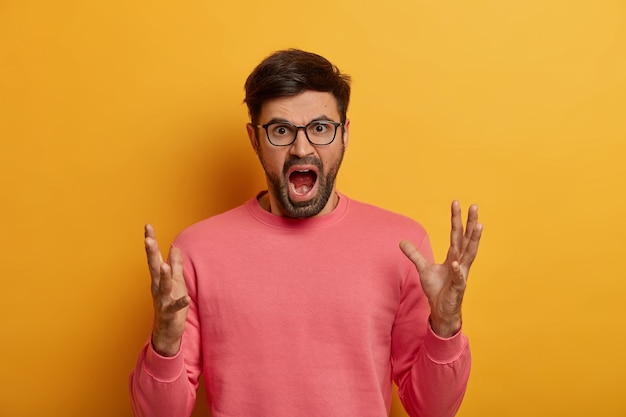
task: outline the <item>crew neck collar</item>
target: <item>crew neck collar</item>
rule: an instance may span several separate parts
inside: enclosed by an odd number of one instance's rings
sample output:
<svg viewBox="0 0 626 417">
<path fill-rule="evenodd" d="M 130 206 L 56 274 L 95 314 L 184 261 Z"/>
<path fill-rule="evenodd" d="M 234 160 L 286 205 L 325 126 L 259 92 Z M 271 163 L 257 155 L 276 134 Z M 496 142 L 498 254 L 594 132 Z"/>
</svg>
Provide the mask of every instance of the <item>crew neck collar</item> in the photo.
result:
<svg viewBox="0 0 626 417">
<path fill-rule="evenodd" d="M 271 213 L 262 208 L 258 200 L 260 196 L 268 192 L 263 190 L 245 204 L 251 215 L 260 222 L 270 227 L 290 229 L 314 229 L 328 227 L 340 221 L 344 216 L 347 210 L 349 203 L 348 197 L 336 191 L 335 191 L 339 199 L 337 206 L 329 213 L 325 215 L 306 218 L 303 219 L 281 216 Z"/>
</svg>

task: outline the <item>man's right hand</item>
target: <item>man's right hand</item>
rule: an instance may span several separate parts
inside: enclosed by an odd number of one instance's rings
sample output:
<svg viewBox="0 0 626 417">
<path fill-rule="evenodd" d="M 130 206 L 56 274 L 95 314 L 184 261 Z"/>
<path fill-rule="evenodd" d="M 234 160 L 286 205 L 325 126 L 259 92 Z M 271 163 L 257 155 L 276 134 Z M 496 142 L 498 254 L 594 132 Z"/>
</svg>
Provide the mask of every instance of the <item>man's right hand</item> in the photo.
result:
<svg viewBox="0 0 626 417">
<path fill-rule="evenodd" d="M 169 357 L 176 355 L 180 349 L 182 337 L 185 327 L 186 318 L 190 302 L 183 275 L 183 258 L 180 249 L 173 247 L 170 253 L 170 265 L 163 261 L 152 225 L 145 225 L 145 246 L 151 278 L 151 289 L 154 307 L 154 325 L 152 335 L 152 344 L 155 351 L 161 355 Z"/>
</svg>

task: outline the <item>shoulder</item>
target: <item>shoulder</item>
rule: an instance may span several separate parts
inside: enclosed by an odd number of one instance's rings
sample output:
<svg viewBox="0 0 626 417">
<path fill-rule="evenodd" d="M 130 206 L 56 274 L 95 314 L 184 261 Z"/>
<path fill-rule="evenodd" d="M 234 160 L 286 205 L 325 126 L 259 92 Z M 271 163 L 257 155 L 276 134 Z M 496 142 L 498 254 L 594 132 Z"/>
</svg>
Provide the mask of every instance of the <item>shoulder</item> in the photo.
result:
<svg viewBox="0 0 626 417">
<path fill-rule="evenodd" d="M 426 232 L 424 228 L 418 221 L 407 216 L 390 210 L 349 198 L 348 197 L 349 207 L 349 212 L 351 216 L 359 221 L 368 223 L 372 226 L 381 226 L 387 228 L 398 228 L 404 230 L 409 230 L 418 231 L 425 234 Z"/>
<path fill-rule="evenodd" d="M 406 261 L 407 259 L 398 248 L 398 244 L 403 240 L 408 240 L 414 243 L 426 257 L 432 260 L 432 253 L 429 236 L 426 230 L 418 221 L 403 214 L 356 200 L 348 199 L 348 213 L 346 217 L 347 229 L 346 233 L 351 235 L 353 244 L 362 247 L 366 253 L 379 253 L 392 259 Z"/>
<path fill-rule="evenodd" d="M 175 239 L 173 245 L 180 247 L 192 247 L 201 243 L 208 244 L 212 241 L 222 239 L 231 234 L 242 226 L 250 216 L 245 203 L 234 208 L 199 221 L 187 227 L 180 232 Z"/>
</svg>

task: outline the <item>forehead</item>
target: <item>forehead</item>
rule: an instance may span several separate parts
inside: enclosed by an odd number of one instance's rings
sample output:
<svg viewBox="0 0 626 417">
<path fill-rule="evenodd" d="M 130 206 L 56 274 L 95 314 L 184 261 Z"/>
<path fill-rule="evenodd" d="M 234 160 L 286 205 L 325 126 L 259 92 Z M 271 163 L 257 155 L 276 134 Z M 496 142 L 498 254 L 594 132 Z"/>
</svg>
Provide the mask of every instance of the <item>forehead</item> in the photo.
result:
<svg viewBox="0 0 626 417">
<path fill-rule="evenodd" d="M 269 100 L 263 103 L 259 119 L 261 123 L 265 123 L 272 119 L 283 119 L 298 124 L 305 124 L 312 120 L 323 116 L 335 120 L 339 120 L 339 112 L 336 98 L 329 92 L 325 92 L 311 91 L 307 90 L 295 96 L 285 97 L 281 97 Z"/>
</svg>

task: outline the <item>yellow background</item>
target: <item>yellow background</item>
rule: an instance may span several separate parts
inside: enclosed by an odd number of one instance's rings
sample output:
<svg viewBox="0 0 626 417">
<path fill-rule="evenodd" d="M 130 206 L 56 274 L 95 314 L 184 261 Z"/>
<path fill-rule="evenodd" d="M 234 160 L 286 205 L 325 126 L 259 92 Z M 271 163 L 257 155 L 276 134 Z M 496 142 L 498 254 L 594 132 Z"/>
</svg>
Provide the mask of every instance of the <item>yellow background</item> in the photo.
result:
<svg viewBox="0 0 626 417">
<path fill-rule="evenodd" d="M 265 184 L 246 136 L 242 85 L 248 73 L 268 52 L 294 46 L 322 53 L 354 77 L 350 142 L 338 186 L 346 194 L 419 219 L 430 232 L 437 259 L 443 259 L 447 246 L 449 201 L 478 202 L 485 229 L 480 255 L 471 275 L 464 308 L 465 330 L 472 342 L 474 362 L 468 393 L 458 416 L 626 416 L 626 278 L 624 274 L 626 147 L 626 3 L 622 0 L 570 0 L 413 1 L 325 0 L 314 2 L 233 0 L 223 2 L 146 0 L 78 1 L 0 0 L 0 173 L 2 180 L 0 227 L 1 278 L 0 295 L 1 416 L 130 416 L 126 380 L 151 326 L 151 304 L 142 243 L 143 223 L 153 222 L 164 248 L 184 226 L 243 202 Z M 206 413 L 206 401 L 201 397 L 195 417 Z M 405 415 L 394 400 L 392 416 Z"/>
</svg>

